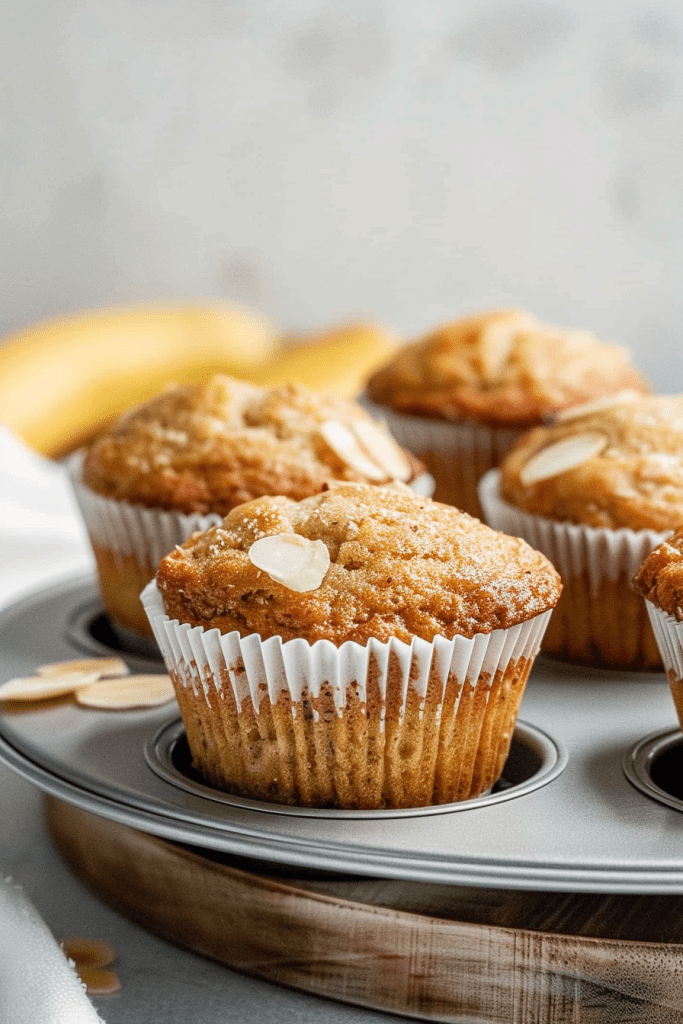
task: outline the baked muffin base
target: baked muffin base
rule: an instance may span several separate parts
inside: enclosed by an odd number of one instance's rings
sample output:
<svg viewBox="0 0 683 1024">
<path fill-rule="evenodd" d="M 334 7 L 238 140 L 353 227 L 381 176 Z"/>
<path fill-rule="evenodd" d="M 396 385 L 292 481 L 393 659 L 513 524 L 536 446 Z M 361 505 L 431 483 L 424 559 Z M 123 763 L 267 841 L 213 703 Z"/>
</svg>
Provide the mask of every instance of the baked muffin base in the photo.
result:
<svg viewBox="0 0 683 1024">
<path fill-rule="evenodd" d="M 662 661 L 642 599 L 631 587 L 631 577 L 623 572 L 616 580 L 604 579 L 593 589 L 587 576 L 562 576 L 564 590 L 552 616 L 542 644 L 543 652 L 577 663 L 607 668 L 657 671 L 662 669 Z"/>
<path fill-rule="evenodd" d="M 642 561 L 668 534 L 650 530 L 610 529 L 548 519 L 528 513 L 504 501 L 499 491 L 499 470 L 490 471 L 480 482 L 479 491 L 486 522 L 495 529 L 521 538 L 548 557 L 561 575 L 564 589 L 545 635 L 542 647 L 544 651 L 573 662 L 604 668 L 627 670 L 661 670 L 661 659 L 648 622 L 642 599 L 634 590 L 631 581 Z"/>
<path fill-rule="evenodd" d="M 141 595 L 173 682 L 195 768 L 209 784 L 237 795 L 281 804 L 358 809 L 418 807 L 464 800 L 487 792 L 499 777 L 505 763 L 525 685 L 550 615 L 549 611 L 516 626 L 469 639 L 436 637 L 433 641 L 346 643 L 337 648 L 326 639 L 311 645 L 298 638 L 284 643 L 277 636 L 264 641 L 255 633 L 242 638 L 237 632 L 222 634 L 168 619 L 154 582 Z"/>
<path fill-rule="evenodd" d="M 389 670 L 386 720 L 382 722 L 382 702 L 376 680 L 368 686 L 368 700 L 363 702 L 354 683 L 347 692 L 347 706 L 340 716 L 335 709 L 331 688 L 323 685 L 317 698 L 306 694 L 300 703 L 292 702 L 287 691 L 272 705 L 266 695 L 256 715 L 251 707 L 238 711 L 228 679 L 208 697 L 185 686 L 177 672 L 171 672 L 195 769 L 214 787 L 242 796 L 280 804 L 361 809 L 416 807 L 467 800 L 488 791 L 500 776 L 507 757 L 520 704 L 531 666 L 529 659 L 518 659 L 490 680 L 482 678 L 474 686 L 449 676 L 442 704 L 433 694 L 423 704 L 415 690 L 408 691 L 404 715 L 395 717 L 390 710 L 393 693 L 401 688 L 401 670 Z"/>
<path fill-rule="evenodd" d="M 153 638 L 153 633 L 139 596 L 141 592 L 154 576 L 157 567 L 147 562 L 140 562 L 136 555 L 120 555 L 93 543 L 92 547 L 96 562 L 102 599 L 106 610 L 114 627 L 118 624 L 144 637 Z"/>
</svg>

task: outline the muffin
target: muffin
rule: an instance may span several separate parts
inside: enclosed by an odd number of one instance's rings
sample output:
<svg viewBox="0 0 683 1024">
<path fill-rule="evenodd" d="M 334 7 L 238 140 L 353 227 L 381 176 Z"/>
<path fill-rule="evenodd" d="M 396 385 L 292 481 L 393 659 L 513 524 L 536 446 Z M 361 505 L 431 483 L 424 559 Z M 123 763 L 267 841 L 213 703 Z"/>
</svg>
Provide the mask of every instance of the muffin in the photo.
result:
<svg viewBox="0 0 683 1024">
<path fill-rule="evenodd" d="M 520 536 L 547 555 L 562 575 L 564 591 L 544 640 L 544 649 L 572 661 L 613 668 L 656 669 L 662 665 L 642 601 L 631 586 L 632 577 L 646 556 L 683 520 L 683 396 L 645 396 L 621 395 L 559 413 L 554 423 L 529 431 L 502 462 L 499 474 L 492 472 L 481 482 L 480 495 L 487 523 Z"/>
<path fill-rule="evenodd" d="M 630 388 L 642 394 L 651 390 L 631 364 L 625 349 L 598 341 L 591 333 L 547 326 L 525 311 L 513 309 L 487 312 L 448 323 L 402 350 L 371 376 L 367 384 L 368 408 L 377 416 L 384 417 L 393 435 L 426 464 L 436 481 L 435 499 L 452 504 L 480 517 L 481 513 L 476 490 L 477 482 L 489 468 L 495 467 L 520 434 L 560 409 Z"/>
<path fill-rule="evenodd" d="M 633 582 L 636 592 L 645 598 L 645 605 L 651 622 L 671 691 L 679 723 L 683 730 L 683 527 L 679 526 L 672 535 L 647 556 L 634 578 Z"/>
<path fill-rule="evenodd" d="M 196 770 L 212 785 L 239 795 L 278 803 L 365 809 L 440 804 L 474 797 L 489 790 L 502 772 L 526 681 L 561 583 L 550 563 L 521 540 L 504 536 L 456 509 L 417 496 L 405 486 L 340 485 L 297 503 L 285 497 L 261 498 L 233 509 L 219 525 L 195 536 L 166 556 L 142 598 L 174 684 Z"/>
<path fill-rule="evenodd" d="M 295 386 L 264 388 L 218 374 L 204 383 L 169 387 L 152 400 L 127 413 L 76 458 L 72 477 L 94 551 L 104 604 L 116 629 L 129 641 L 152 633 L 138 596 L 164 555 L 194 532 L 219 522 L 232 507 L 261 495 L 282 494 L 297 500 L 315 493 L 329 480 L 383 482 L 396 478 L 424 487 L 432 483 L 425 470 L 355 403 Z"/>
</svg>

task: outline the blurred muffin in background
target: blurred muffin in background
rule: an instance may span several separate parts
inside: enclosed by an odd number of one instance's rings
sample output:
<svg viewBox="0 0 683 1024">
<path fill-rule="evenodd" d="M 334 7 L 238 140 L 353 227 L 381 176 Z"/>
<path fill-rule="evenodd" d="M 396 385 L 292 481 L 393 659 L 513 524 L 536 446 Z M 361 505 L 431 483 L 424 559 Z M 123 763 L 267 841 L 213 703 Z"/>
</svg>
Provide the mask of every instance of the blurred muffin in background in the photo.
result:
<svg viewBox="0 0 683 1024">
<path fill-rule="evenodd" d="M 453 504 L 475 515 L 482 515 L 476 491 L 477 480 L 500 460 L 524 430 L 541 423 L 554 412 L 595 398 L 628 389 L 644 394 L 651 389 L 631 364 L 626 349 L 601 342 L 589 332 L 547 326 L 523 310 L 511 309 L 487 312 L 448 323 L 419 340 L 399 350 L 393 358 L 371 375 L 366 386 L 370 412 L 386 421 L 393 435 L 424 462 L 436 480 L 435 499 Z"/>
<path fill-rule="evenodd" d="M 561 592 L 560 578 L 546 558 L 521 540 L 500 534 L 457 509 L 420 497 L 401 485 L 342 484 L 298 503 L 283 497 L 265 497 L 234 508 L 222 522 L 168 553 L 142 597 L 175 687 L 195 767 L 210 784 L 244 796 L 281 803 L 354 808 L 411 807 L 469 799 L 489 790 L 499 777 L 507 756 L 521 698 L 548 618 Z"/>
<path fill-rule="evenodd" d="M 291 385 L 266 388 L 218 374 L 204 383 L 170 387 L 150 401 L 126 413 L 72 462 L 72 479 L 95 554 L 105 607 L 119 632 L 152 636 L 138 596 L 164 555 L 197 531 L 216 523 L 234 506 L 262 495 L 281 494 L 297 500 L 320 491 L 330 480 L 382 483 L 396 479 L 431 492 L 433 481 L 414 457 L 400 448 L 390 434 L 353 401 Z"/>
<path fill-rule="evenodd" d="M 530 430 L 504 458 L 499 471 L 491 471 L 480 483 L 480 497 L 488 524 L 521 537 L 548 556 L 563 577 L 564 591 L 545 637 L 544 649 L 573 661 L 605 667 L 652 669 L 662 666 L 643 603 L 630 583 L 642 561 L 683 519 L 683 396 L 640 396 L 627 394 L 578 406 L 559 414 L 554 423 Z"/>
</svg>

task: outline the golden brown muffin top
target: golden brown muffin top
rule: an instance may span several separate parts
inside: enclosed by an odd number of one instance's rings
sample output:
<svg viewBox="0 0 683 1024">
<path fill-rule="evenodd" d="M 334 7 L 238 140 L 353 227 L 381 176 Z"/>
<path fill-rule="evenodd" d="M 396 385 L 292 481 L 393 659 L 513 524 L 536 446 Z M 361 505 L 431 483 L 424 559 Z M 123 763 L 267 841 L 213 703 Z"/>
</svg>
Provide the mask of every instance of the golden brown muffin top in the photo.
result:
<svg viewBox="0 0 683 1024">
<path fill-rule="evenodd" d="M 150 507 L 201 513 L 214 512 L 223 515 L 238 504 L 263 495 L 284 494 L 297 500 L 317 492 L 330 480 L 385 482 L 394 478 L 409 479 L 422 467 L 398 446 L 385 428 L 377 423 L 357 404 L 331 394 L 320 394 L 292 384 L 268 389 L 218 374 L 204 383 L 169 387 L 152 400 L 126 413 L 86 451 L 83 467 L 83 482 L 100 495 Z"/>
<path fill-rule="evenodd" d="M 232 510 L 221 524 L 195 536 L 161 560 L 156 579 L 167 615 L 183 622 L 227 632 L 294 639 L 367 642 L 372 636 L 383 642 L 395 636 L 406 642 L 417 636 L 431 642 L 435 635 L 468 637 L 515 625 L 555 606 L 561 591 L 560 577 L 547 559 L 522 541 L 493 530 L 459 510 L 419 497 L 402 486 L 341 485 L 297 503 L 285 497 L 260 498 Z"/>
<path fill-rule="evenodd" d="M 672 529 L 683 521 L 683 395 L 665 396 L 624 395 L 577 407 L 559 414 L 554 423 L 528 431 L 507 455 L 501 465 L 501 495 L 510 503 L 530 513 L 549 518 L 600 527 L 663 530 Z"/>
<path fill-rule="evenodd" d="M 683 527 L 679 527 L 673 534 L 646 557 L 633 581 L 636 591 L 653 604 L 679 621 L 683 620 Z"/>
<path fill-rule="evenodd" d="M 447 323 L 426 337 L 400 349 L 390 362 L 373 373 L 366 386 L 371 400 L 402 412 L 451 420 L 472 419 L 493 426 L 516 428 L 535 425 L 557 410 L 627 388 L 647 394 L 650 388 L 630 363 L 626 349 L 600 341 L 590 333 L 544 325 L 526 311 L 513 309 L 488 312 Z"/>
</svg>

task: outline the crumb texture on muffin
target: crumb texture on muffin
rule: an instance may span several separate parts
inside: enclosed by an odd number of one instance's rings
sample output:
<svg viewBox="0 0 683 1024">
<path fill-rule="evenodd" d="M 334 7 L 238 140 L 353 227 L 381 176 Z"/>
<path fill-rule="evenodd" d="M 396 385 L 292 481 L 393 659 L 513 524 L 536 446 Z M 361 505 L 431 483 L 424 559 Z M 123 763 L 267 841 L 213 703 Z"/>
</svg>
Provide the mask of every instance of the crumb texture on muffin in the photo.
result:
<svg viewBox="0 0 683 1024">
<path fill-rule="evenodd" d="M 83 482 L 99 495 L 149 507 L 191 513 L 226 513 L 238 504 L 266 494 L 283 494 L 297 500 L 319 491 L 327 480 L 386 482 L 394 478 L 408 479 L 421 469 L 359 405 L 338 396 L 313 392 L 294 384 L 267 389 L 220 374 L 204 383 L 169 387 L 153 400 L 128 412 L 87 449 L 83 466 Z"/>
<path fill-rule="evenodd" d="M 683 621 L 683 526 L 677 529 L 672 535 L 649 554 L 634 577 L 633 584 L 637 592 L 662 611 L 672 616 L 678 621 Z"/>
<path fill-rule="evenodd" d="M 632 396 L 616 396 L 611 404 L 601 403 L 599 408 L 576 409 L 567 417 L 529 431 L 506 456 L 501 465 L 501 495 L 511 504 L 531 514 L 547 518 L 599 527 L 665 531 L 683 523 L 683 396 Z"/>
<path fill-rule="evenodd" d="M 221 525 L 197 535 L 162 559 L 156 580 L 168 617 L 209 629 L 290 640 L 299 636 L 311 643 L 323 638 L 339 644 L 349 640 L 362 644 L 373 637 L 383 642 L 393 637 L 409 642 L 414 636 L 430 641 L 437 635 L 466 637 L 516 625 L 555 606 L 562 588 L 558 575 L 547 559 L 520 539 L 501 534 L 456 509 L 416 496 L 404 488 L 341 485 L 298 503 L 284 497 L 260 498 L 231 511 Z M 323 541 L 331 559 L 319 588 L 297 593 L 256 566 L 249 557 L 250 547 L 262 537 L 294 533 L 312 542 Z"/>
<path fill-rule="evenodd" d="M 646 393 L 651 390 L 630 361 L 627 349 L 600 341 L 590 332 L 547 326 L 525 311 L 510 309 L 488 312 L 447 323 L 424 338 L 402 348 L 391 361 L 372 375 L 366 388 L 372 401 L 402 412 L 450 420 L 468 418 L 493 426 L 526 428 L 557 410 L 626 388 Z"/>
</svg>

